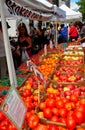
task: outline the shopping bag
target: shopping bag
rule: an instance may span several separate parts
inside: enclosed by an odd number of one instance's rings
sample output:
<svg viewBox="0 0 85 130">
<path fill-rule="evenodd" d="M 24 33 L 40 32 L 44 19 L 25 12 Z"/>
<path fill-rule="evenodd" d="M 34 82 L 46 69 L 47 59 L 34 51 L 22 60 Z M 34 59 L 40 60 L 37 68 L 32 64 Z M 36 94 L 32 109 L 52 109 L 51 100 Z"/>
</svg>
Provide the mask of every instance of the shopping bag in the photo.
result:
<svg viewBox="0 0 85 130">
<path fill-rule="evenodd" d="M 22 62 L 24 62 L 28 60 L 29 58 L 29 56 L 26 50 L 24 51 L 22 51 Z"/>
</svg>

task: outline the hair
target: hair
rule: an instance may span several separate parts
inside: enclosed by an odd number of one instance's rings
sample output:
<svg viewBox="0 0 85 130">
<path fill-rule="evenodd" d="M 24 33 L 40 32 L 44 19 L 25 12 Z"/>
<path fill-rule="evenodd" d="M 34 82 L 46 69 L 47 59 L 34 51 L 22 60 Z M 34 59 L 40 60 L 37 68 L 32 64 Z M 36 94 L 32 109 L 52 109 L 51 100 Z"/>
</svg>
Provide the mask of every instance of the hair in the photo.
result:
<svg viewBox="0 0 85 130">
<path fill-rule="evenodd" d="M 53 26 L 54 25 L 50 24 L 50 28 L 53 28 Z"/>
<path fill-rule="evenodd" d="M 24 27 L 25 31 L 25 36 L 27 37 L 28 36 L 28 32 L 25 24 L 24 23 L 20 23 L 18 26 L 19 36 L 21 36 L 21 34 L 19 30 L 20 30 L 20 27 Z"/>
<path fill-rule="evenodd" d="M 34 26 L 33 23 L 28 23 L 30 24 L 28 25 L 33 27 Z"/>
<path fill-rule="evenodd" d="M 61 24 L 61 28 L 65 27 L 64 26 L 64 24 Z"/>
<path fill-rule="evenodd" d="M 75 25 L 80 27 L 80 30 L 82 28 L 83 24 L 81 21 L 77 21 L 76 20 Z"/>
</svg>

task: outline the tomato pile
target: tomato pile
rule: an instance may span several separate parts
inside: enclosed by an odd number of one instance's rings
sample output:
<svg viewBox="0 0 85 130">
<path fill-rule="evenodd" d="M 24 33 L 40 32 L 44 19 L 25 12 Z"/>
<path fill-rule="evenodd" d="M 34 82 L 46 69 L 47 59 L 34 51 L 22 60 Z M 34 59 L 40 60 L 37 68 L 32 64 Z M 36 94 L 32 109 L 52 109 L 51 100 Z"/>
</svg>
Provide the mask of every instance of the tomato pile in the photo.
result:
<svg viewBox="0 0 85 130">
<path fill-rule="evenodd" d="M 83 63 L 83 58 L 78 56 L 79 57 L 67 56 L 67 55 L 63 57 L 63 59 L 59 61 L 60 66 L 57 68 L 56 69 L 55 73 L 51 74 L 54 70 L 56 65 L 54 64 L 58 63 L 59 56 L 63 56 L 59 54 L 60 55 L 54 54 L 49 56 L 51 57 L 45 58 L 43 59 L 42 62 L 47 64 L 42 64 L 39 66 L 38 67 L 44 75 L 47 75 L 52 74 L 51 79 L 48 84 L 47 84 L 45 93 L 46 97 L 41 100 L 39 104 L 38 89 L 38 87 L 41 87 L 40 88 L 40 95 L 42 91 L 43 93 L 44 87 L 41 83 L 40 86 L 38 86 L 38 84 L 37 79 L 35 75 L 30 76 L 25 83 L 24 87 L 20 90 L 19 91 L 21 95 L 21 97 L 23 101 L 27 107 L 27 112 L 25 118 L 26 127 L 24 123 L 22 130 L 26 130 L 26 128 L 27 126 L 29 130 L 85 130 L 85 89 L 85 84 L 80 85 L 79 82 L 82 82 L 83 79 L 82 76 L 83 71 L 81 66 Z M 6 118 L 4 114 L 0 111 L 0 130 L 17 130 L 13 124 Z M 38 64 L 39 60 L 38 62 L 36 57 L 36 61 Z M 72 84 L 75 82 L 77 82 L 77 84 Z M 47 81 L 49 80 L 46 76 Z M 84 98 L 80 98 L 80 96 L 83 97 L 84 97 Z M 55 81 L 55 85 L 54 83 L 53 81 Z M 76 67 L 71 67 L 74 66 Z M 68 84 L 63 84 L 66 83 Z M 69 81 L 69 85 L 68 83 Z M 1 101 L 0 103 L 1 105 Z"/>
</svg>

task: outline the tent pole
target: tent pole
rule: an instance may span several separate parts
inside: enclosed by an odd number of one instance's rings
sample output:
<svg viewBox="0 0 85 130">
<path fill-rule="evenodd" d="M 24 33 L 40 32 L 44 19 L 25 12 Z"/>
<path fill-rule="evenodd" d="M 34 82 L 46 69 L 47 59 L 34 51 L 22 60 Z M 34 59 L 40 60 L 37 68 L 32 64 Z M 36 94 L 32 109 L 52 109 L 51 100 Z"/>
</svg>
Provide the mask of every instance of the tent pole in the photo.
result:
<svg viewBox="0 0 85 130">
<path fill-rule="evenodd" d="M 4 1 L 2 0 L 0 0 L 0 7 L 1 17 L 2 25 L 3 33 L 4 43 L 6 55 L 7 62 L 9 75 L 10 81 L 11 86 L 16 87 L 17 87 L 17 81 L 14 67 L 12 55 L 10 45 L 8 34 L 6 22 L 6 20 L 4 16 L 3 5 L 4 7 Z"/>
<path fill-rule="evenodd" d="M 55 24 L 56 28 L 55 26 L 56 30 L 56 37 L 55 44 L 55 48 L 57 48 L 57 41 L 58 43 L 57 35 L 58 31 L 57 33 L 57 18 L 56 20 L 56 24 L 55 22 L 56 26 Z"/>
</svg>

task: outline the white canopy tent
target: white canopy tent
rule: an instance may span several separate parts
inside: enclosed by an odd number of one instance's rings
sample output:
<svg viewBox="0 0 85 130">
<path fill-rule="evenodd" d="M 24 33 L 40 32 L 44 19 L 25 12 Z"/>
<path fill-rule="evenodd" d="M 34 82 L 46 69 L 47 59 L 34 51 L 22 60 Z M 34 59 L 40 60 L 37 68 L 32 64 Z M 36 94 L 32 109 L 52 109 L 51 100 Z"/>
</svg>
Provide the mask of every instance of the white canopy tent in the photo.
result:
<svg viewBox="0 0 85 130">
<path fill-rule="evenodd" d="M 4 40 L 6 55 L 8 67 L 9 75 L 11 86 L 16 87 L 17 87 L 17 83 L 15 71 L 14 67 L 13 62 L 11 51 L 8 35 L 8 33 L 6 23 L 6 17 L 12 17 L 12 18 L 14 17 L 27 18 L 40 21 L 48 21 L 52 20 L 52 19 L 54 16 L 54 14 L 56 18 L 57 16 L 61 18 L 62 16 L 64 19 L 65 15 L 65 12 L 60 9 L 61 11 L 62 12 L 58 11 L 58 7 L 57 10 L 54 9 L 54 5 L 53 5 L 45 0 L 43 0 L 43 3 L 42 0 L 34 0 L 36 1 L 28 0 L 0 0 L 0 11 L 2 24 Z M 62 14 L 64 15 L 61 15 Z"/>
<path fill-rule="evenodd" d="M 74 20 L 74 21 L 77 20 L 82 20 L 82 14 L 79 12 L 74 11 L 68 7 L 64 4 L 59 7 L 63 10 L 66 11 L 66 22 L 70 22 Z"/>
<path fill-rule="evenodd" d="M 14 17 L 14 18 L 18 17 L 27 18 L 40 21 L 51 21 L 49 20 L 54 19 L 54 17 L 58 19 L 59 20 L 65 20 L 66 15 L 65 11 L 64 11 L 55 5 L 52 4 L 45 0 L 41 1 L 43 0 L 34 0 L 36 1 L 30 0 L 3 0 L 5 1 L 4 3 L 3 10 L 4 8 L 4 13 L 6 17 Z"/>
</svg>

